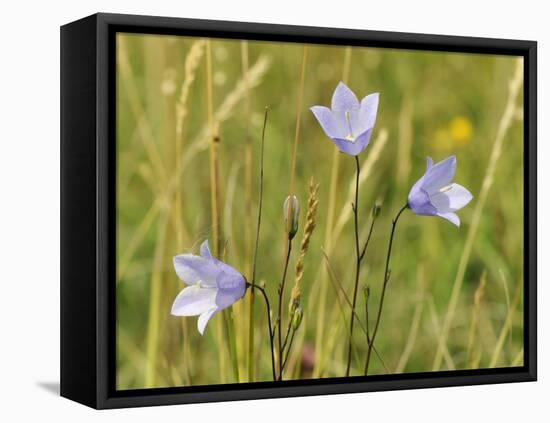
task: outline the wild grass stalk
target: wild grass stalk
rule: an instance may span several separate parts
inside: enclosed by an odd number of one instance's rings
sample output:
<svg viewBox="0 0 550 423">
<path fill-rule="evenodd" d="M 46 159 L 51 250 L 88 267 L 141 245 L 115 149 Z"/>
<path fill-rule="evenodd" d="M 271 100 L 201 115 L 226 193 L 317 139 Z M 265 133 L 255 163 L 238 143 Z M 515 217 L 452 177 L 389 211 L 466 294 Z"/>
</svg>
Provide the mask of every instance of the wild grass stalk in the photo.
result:
<svg viewBox="0 0 550 423">
<path fill-rule="evenodd" d="M 162 159 L 155 142 L 155 138 L 137 90 L 137 85 L 132 67 L 129 61 L 125 37 L 117 37 L 117 63 L 120 74 L 120 80 L 124 89 L 133 115 L 136 122 L 142 144 L 147 155 L 148 160 L 153 168 L 157 176 L 162 180 L 166 180 Z"/>
<path fill-rule="evenodd" d="M 288 307 L 288 320 L 286 332 L 281 350 L 281 356 L 285 356 L 282 362 L 282 371 L 285 371 L 285 366 L 291 351 L 295 334 L 301 323 L 302 316 L 301 301 L 301 285 L 304 274 L 304 262 L 309 248 L 311 237 L 316 226 L 316 215 L 318 203 L 318 194 L 319 184 L 315 183 L 313 177 L 310 179 L 308 203 L 302 241 L 301 241 L 299 254 L 295 266 L 295 278 Z M 296 323 L 299 317 L 300 322 Z M 286 348 L 286 355 L 283 354 Z"/>
<path fill-rule="evenodd" d="M 210 146 L 209 127 L 208 122 L 199 132 L 197 136 L 187 146 L 182 155 L 180 163 L 180 169 L 168 179 L 164 190 L 156 196 L 141 222 L 125 248 L 117 267 L 117 282 L 122 280 L 128 266 L 133 259 L 136 251 L 142 244 L 152 224 L 156 219 L 163 204 L 169 202 L 184 171 L 195 157 L 198 154 Z M 243 99 L 246 86 L 254 87 L 260 84 L 270 65 L 270 60 L 265 56 L 261 56 L 250 69 L 237 83 L 214 113 L 213 125 L 217 127 L 232 116 L 236 107 Z"/>
<path fill-rule="evenodd" d="M 428 303 L 432 325 L 433 328 L 433 332 L 436 336 L 441 333 L 441 325 L 440 318 L 438 315 L 433 297 L 434 296 L 428 296 Z M 445 344 L 443 348 L 443 357 L 445 364 L 449 370 L 455 370 L 456 368 L 453 357 L 451 355 L 447 345 Z"/>
<path fill-rule="evenodd" d="M 470 368 L 474 368 L 475 364 L 479 358 L 474 355 L 474 349 L 476 337 L 478 330 L 480 315 L 480 311 L 482 304 L 483 297 L 485 293 L 487 274 L 485 270 L 481 277 L 477 288 L 474 294 L 474 300 L 473 304 L 471 321 L 469 330 L 467 351 L 466 358 L 466 362 Z"/>
<path fill-rule="evenodd" d="M 410 97 L 406 96 L 402 102 L 401 109 L 399 113 L 398 120 L 397 154 L 397 162 L 400 166 L 396 166 L 396 180 L 399 186 L 402 187 L 408 183 L 411 169 L 411 152 L 413 141 L 413 132 L 412 121 L 413 109 Z"/>
<path fill-rule="evenodd" d="M 246 274 L 252 274 L 252 248 L 252 230 L 253 226 L 252 209 L 252 165 L 253 149 L 252 138 L 250 135 L 250 123 L 251 119 L 250 106 L 250 91 L 246 83 L 244 98 L 245 151 L 244 212 L 245 219 L 244 224 L 244 232 L 245 254 L 247 266 Z M 252 383 L 255 379 L 254 338 L 255 331 L 254 315 L 255 293 L 251 290 L 248 303 L 248 354 L 247 358 L 248 364 L 248 381 Z M 249 70 L 249 50 L 248 41 L 242 39 L 241 44 L 241 65 L 243 78 Z"/>
<path fill-rule="evenodd" d="M 150 283 L 148 322 L 146 340 L 146 365 L 144 381 L 144 387 L 150 388 L 155 386 L 156 381 L 160 325 L 159 323 L 163 273 L 162 266 L 165 255 L 165 242 L 168 224 L 168 216 L 169 210 L 164 207 L 158 221 L 157 233 L 155 245 L 154 260 Z"/>
<path fill-rule="evenodd" d="M 510 313 L 511 306 L 511 302 L 509 290 L 508 285 L 505 274 L 504 274 L 502 267 L 499 271 L 500 280 L 502 284 L 505 296 L 506 305 L 507 311 L 507 313 Z M 513 327 L 511 327 L 509 332 L 508 341 L 508 349 L 511 354 L 512 348 Z"/>
<path fill-rule="evenodd" d="M 332 235 L 337 198 L 339 176 L 340 158 L 341 155 L 338 149 L 333 149 L 330 175 L 329 194 L 327 205 L 327 214 L 325 230 L 324 243 L 327 250 L 332 252 Z M 316 320 L 315 349 L 321 356 L 321 346 L 323 345 L 325 321 L 325 314 L 327 291 L 327 272 L 324 266 L 321 266 L 321 271 L 318 284 L 319 284 L 319 295 Z M 349 46 L 344 49 L 344 57 L 342 73 L 342 81 L 347 84 L 349 79 L 352 49 Z M 318 365 L 322 360 L 318 359 L 315 364 L 313 373 L 315 377 L 319 377 L 320 366 Z"/>
<path fill-rule="evenodd" d="M 285 229 L 286 234 L 285 253 L 283 272 L 279 286 L 278 293 L 278 311 L 276 324 L 277 328 L 278 352 L 277 356 L 278 374 L 278 380 L 282 380 L 283 374 L 283 353 L 282 330 L 284 323 L 283 307 L 285 286 L 292 246 L 292 242 L 294 234 L 291 235 L 291 230 L 289 226 L 293 220 L 294 207 L 290 200 L 286 218 L 287 226 Z M 291 159 L 289 190 L 288 199 L 291 199 L 295 194 L 295 179 L 297 155 L 302 115 L 308 52 L 308 46 L 304 45 L 303 50 L 300 80 L 298 92 L 296 118 L 294 140 Z"/>
<path fill-rule="evenodd" d="M 221 249 L 221 238 L 219 233 L 220 227 L 219 196 L 219 174 L 218 145 L 219 141 L 218 128 L 214 119 L 214 110 L 212 70 L 212 55 L 211 40 L 206 38 L 206 76 L 205 80 L 206 104 L 208 128 L 209 158 L 210 186 L 210 205 L 213 252 L 215 257 L 220 257 Z M 226 312 L 224 311 L 221 319 L 216 319 L 216 336 L 218 343 L 218 360 L 220 372 L 220 383 L 226 383 L 226 358 L 223 323 L 227 320 Z"/>
<path fill-rule="evenodd" d="M 289 196 L 295 195 L 295 179 L 297 155 L 298 146 L 300 135 L 303 107 L 303 101 L 305 85 L 306 72 L 308 52 L 308 46 L 304 44 L 303 51 L 300 80 L 297 102 L 296 121 L 293 147 L 292 152 L 290 171 Z M 289 215 L 291 210 L 289 206 Z M 290 214 L 289 216 L 288 215 L 290 221 Z"/>
<path fill-rule="evenodd" d="M 495 172 L 501 155 L 504 141 L 507 133 L 513 121 L 516 110 L 516 100 L 522 86 L 523 80 L 523 59 L 517 59 L 514 74 L 509 82 L 508 93 L 508 97 L 502 117 L 499 123 L 497 132 L 483 180 L 480 192 L 475 200 L 475 207 L 462 254 L 459 263 L 442 327 L 436 352 L 432 368 L 435 371 L 440 370 L 443 357 L 443 348 L 447 341 L 452 322 L 454 318 L 465 274 L 473 246 L 479 227 L 484 207 L 490 190 L 493 184 Z"/>
<path fill-rule="evenodd" d="M 175 174 L 183 174 L 182 163 L 184 136 L 184 127 L 186 118 L 188 114 L 188 103 L 190 96 L 192 86 L 196 78 L 196 74 L 203 56 L 204 56 L 205 40 L 201 39 L 194 42 L 191 46 L 185 60 L 184 69 L 184 76 L 175 105 L 176 116 L 175 141 Z M 176 237 L 176 247 L 179 252 L 183 249 L 183 241 L 185 234 L 183 222 L 183 192 L 182 178 L 176 178 L 175 181 L 174 209 Z M 186 320 L 182 319 L 186 328 Z"/>
<path fill-rule="evenodd" d="M 511 306 L 508 310 L 505 321 L 501 330 L 489 364 L 490 368 L 496 367 L 498 363 L 505 343 L 508 335 L 511 330 L 512 330 L 514 314 L 519 303 L 522 297 L 523 288 L 524 284 L 522 279 L 519 279 L 515 291 L 513 300 Z"/>
<path fill-rule="evenodd" d="M 426 302 L 424 297 L 423 280 L 425 276 L 424 273 L 424 266 L 419 265 L 417 269 L 417 295 L 416 302 L 410 327 L 404 349 L 402 354 L 395 369 L 395 373 L 401 373 L 405 371 L 407 364 L 414 349 L 422 317 L 422 315 Z"/>
</svg>

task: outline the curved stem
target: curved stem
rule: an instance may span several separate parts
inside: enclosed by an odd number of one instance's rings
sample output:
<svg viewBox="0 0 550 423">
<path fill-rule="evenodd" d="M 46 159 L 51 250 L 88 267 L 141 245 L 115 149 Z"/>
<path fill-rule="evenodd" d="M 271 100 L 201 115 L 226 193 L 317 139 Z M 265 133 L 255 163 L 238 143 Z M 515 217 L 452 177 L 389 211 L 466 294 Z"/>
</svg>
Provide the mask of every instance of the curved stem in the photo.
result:
<svg viewBox="0 0 550 423">
<path fill-rule="evenodd" d="M 288 320 L 287 328 L 285 336 L 283 342 L 282 350 L 284 351 L 286 347 L 289 337 L 291 329 L 292 323 L 292 316 L 290 316 L 290 318 Z"/>
<path fill-rule="evenodd" d="M 253 381 L 254 368 L 253 364 L 254 358 L 254 289 L 256 285 L 256 269 L 260 232 L 262 214 L 263 196 L 264 162 L 264 155 L 265 133 L 268 115 L 268 108 L 266 107 L 265 109 L 261 140 L 260 157 L 260 168 L 259 191 L 259 198 L 258 213 L 253 261 L 251 286 L 250 297 L 249 322 L 249 358 L 249 382 Z"/>
<path fill-rule="evenodd" d="M 264 298 L 266 304 L 266 308 L 268 320 L 268 325 L 270 342 L 271 354 L 272 372 L 273 380 L 276 380 L 275 364 L 274 349 L 273 340 L 274 336 L 272 327 L 271 318 L 271 309 L 268 297 L 264 289 L 260 286 L 256 285 L 255 288 L 261 292 Z"/>
<path fill-rule="evenodd" d="M 371 223 L 371 224 L 367 238 L 360 256 L 360 260 L 364 260 L 363 259 L 366 253 L 373 231 L 374 225 L 376 221 L 376 217 L 373 216 Z"/>
<path fill-rule="evenodd" d="M 283 372 L 282 357 L 283 350 L 282 345 L 282 306 L 284 294 L 284 290 L 286 278 L 292 246 L 292 241 L 289 236 L 288 240 L 287 249 L 283 273 L 281 281 L 279 288 L 278 307 L 277 327 L 278 343 L 278 380 L 282 380 L 282 370 Z"/>
<path fill-rule="evenodd" d="M 380 322 L 387 285 L 390 278 L 389 271 L 389 266 L 395 230 L 398 220 L 404 210 L 408 208 L 408 204 L 407 204 L 401 208 L 395 217 L 392 221 L 392 227 L 389 242 L 385 265 L 384 278 L 379 306 L 371 338 L 368 347 L 367 355 L 365 365 L 364 374 L 367 375 L 370 362 L 371 355 L 374 343 L 378 330 Z"/>
<path fill-rule="evenodd" d="M 284 371 L 284 369 L 286 366 L 287 361 L 289 357 L 293 341 L 295 336 L 296 330 L 293 329 L 291 335 L 290 334 L 289 346 L 286 353 L 285 358 L 284 358 L 282 367 Z"/>
<path fill-rule="evenodd" d="M 252 282 L 252 294 L 255 286 L 256 270 L 257 257 L 259 242 L 260 230 L 262 214 L 263 194 L 264 165 L 264 155 L 265 133 L 266 126 L 267 122 L 268 113 L 268 109 L 266 106 L 265 110 L 261 141 L 260 160 L 260 170 L 259 193 L 259 199 L 258 214 L 255 245 L 253 261 Z"/>
<path fill-rule="evenodd" d="M 356 303 L 359 280 L 360 273 L 361 255 L 359 243 L 358 214 L 359 179 L 360 177 L 360 165 L 358 156 L 355 156 L 356 168 L 355 200 L 355 203 L 352 205 L 354 217 L 355 238 L 356 256 L 356 262 L 355 281 L 352 302 L 352 307 L 350 321 L 349 337 L 346 372 L 346 378 L 350 373 L 351 360 L 352 352 L 352 341 L 354 325 Z"/>
</svg>

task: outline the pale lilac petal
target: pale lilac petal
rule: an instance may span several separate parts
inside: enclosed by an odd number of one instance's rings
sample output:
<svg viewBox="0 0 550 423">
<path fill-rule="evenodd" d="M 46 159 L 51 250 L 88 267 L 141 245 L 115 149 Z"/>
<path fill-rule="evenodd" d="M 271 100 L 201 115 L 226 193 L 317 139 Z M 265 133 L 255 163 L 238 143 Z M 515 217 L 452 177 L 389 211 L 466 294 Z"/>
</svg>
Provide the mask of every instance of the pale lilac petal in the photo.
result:
<svg viewBox="0 0 550 423">
<path fill-rule="evenodd" d="M 359 119 L 361 123 L 361 132 L 363 132 L 374 127 L 376 120 L 379 101 L 379 93 L 374 93 L 366 96 L 361 102 L 361 107 L 359 113 Z"/>
<path fill-rule="evenodd" d="M 200 315 L 198 319 L 197 324 L 198 330 L 201 335 L 203 335 L 207 324 L 212 317 L 219 311 L 217 308 L 211 308 Z"/>
<path fill-rule="evenodd" d="M 450 208 L 450 201 L 448 196 L 444 193 L 440 192 L 436 192 L 435 194 L 429 195 L 429 201 L 435 208 L 440 213 L 446 213 L 452 211 Z"/>
<path fill-rule="evenodd" d="M 352 110 L 359 109 L 360 105 L 359 101 L 356 96 L 343 82 L 339 82 L 333 94 L 331 105 L 331 109 L 334 111 L 348 111 Z"/>
<path fill-rule="evenodd" d="M 244 293 L 240 291 L 234 290 L 219 290 L 216 297 L 216 305 L 218 309 L 222 310 L 230 306 L 238 301 L 243 297 Z"/>
<path fill-rule="evenodd" d="M 431 169 L 429 168 L 433 167 L 433 158 L 428 156 L 426 162 L 426 173 Z"/>
<path fill-rule="evenodd" d="M 467 205 L 471 201 L 473 197 L 471 193 L 464 187 L 458 184 L 454 183 L 450 187 L 449 191 L 445 192 L 449 199 L 449 208 L 452 212 L 460 209 Z"/>
<path fill-rule="evenodd" d="M 213 257 L 210 251 L 209 247 L 208 240 L 206 240 L 201 244 L 200 249 L 200 255 L 204 258 L 208 259 L 212 259 Z"/>
<path fill-rule="evenodd" d="M 244 277 L 233 269 L 230 269 L 233 271 L 228 272 L 224 270 L 224 271 L 220 273 L 217 279 L 217 285 L 219 289 L 234 290 L 234 289 L 243 290 L 246 285 Z"/>
<path fill-rule="evenodd" d="M 365 132 L 359 136 L 356 140 L 352 142 L 346 139 L 334 138 L 333 141 L 341 152 L 345 153 L 349 155 L 356 156 L 362 152 L 369 144 L 372 133 L 372 129 Z"/>
<path fill-rule="evenodd" d="M 459 184 L 454 183 L 449 185 L 442 190 L 430 196 L 430 201 L 437 210 L 442 213 L 457 211 L 470 202 L 473 197 L 468 190 Z"/>
<path fill-rule="evenodd" d="M 449 212 L 445 213 L 438 213 L 437 215 L 449 221 L 458 227 L 460 226 L 460 220 L 457 214 L 456 214 L 452 212 Z"/>
<path fill-rule="evenodd" d="M 183 254 L 174 257 L 173 260 L 175 270 L 179 278 L 188 285 L 196 284 L 200 282 L 205 286 L 216 287 L 216 280 L 219 270 L 214 262 L 211 261 L 202 257 L 190 254 Z"/>
<path fill-rule="evenodd" d="M 430 203 L 430 199 L 427 193 L 421 188 L 418 183 L 414 185 L 410 192 L 408 198 L 408 206 L 415 214 L 419 215 L 432 216 L 437 214 L 438 210 Z"/>
<path fill-rule="evenodd" d="M 219 290 L 216 299 L 216 304 L 218 308 L 223 309 L 229 306 L 243 297 L 246 290 L 246 283 L 244 278 L 242 275 L 222 272 L 218 278 L 218 284 Z"/>
<path fill-rule="evenodd" d="M 346 135 L 345 131 L 346 131 L 344 124 L 346 120 L 339 119 L 337 115 L 332 112 L 331 110 L 326 107 L 322 106 L 314 106 L 310 108 L 310 109 L 318 121 L 326 135 L 330 138 L 339 137 L 345 137 Z"/>
<path fill-rule="evenodd" d="M 193 285 L 185 288 L 178 294 L 172 306 L 171 314 L 177 316 L 192 316 L 201 314 L 210 309 L 216 306 L 216 300 L 217 290 L 213 288 L 204 288 L 197 285 Z"/>
<path fill-rule="evenodd" d="M 342 132 L 345 136 L 338 136 L 338 138 L 344 138 L 349 140 L 349 136 L 355 139 L 368 130 L 373 128 L 373 124 L 369 126 L 367 120 L 362 116 L 362 112 L 361 108 L 356 110 L 346 111 L 338 111 L 334 113 L 343 128 Z"/>
<path fill-rule="evenodd" d="M 452 181 L 456 172 L 456 158 L 454 155 L 430 167 L 426 174 L 423 185 L 423 188 L 430 194 L 437 192 L 442 188 L 450 184 Z"/>
</svg>

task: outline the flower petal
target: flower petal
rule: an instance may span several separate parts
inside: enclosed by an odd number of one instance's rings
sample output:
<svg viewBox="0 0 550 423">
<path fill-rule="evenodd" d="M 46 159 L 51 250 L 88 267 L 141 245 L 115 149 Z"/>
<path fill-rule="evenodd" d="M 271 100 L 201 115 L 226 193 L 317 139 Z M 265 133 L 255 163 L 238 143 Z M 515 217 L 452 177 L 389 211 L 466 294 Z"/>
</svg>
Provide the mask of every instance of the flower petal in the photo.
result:
<svg viewBox="0 0 550 423">
<path fill-rule="evenodd" d="M 217 279 L 217 285 L 219 289 L 230 290 L 238 290 L 243 292 L 246 285 L 244 277 L 233 269 L 231 272 L 223 271 L 220 273 Z"/>
<path fill-rule="evenodd" d="M 458 184 L 454 183 L 450 186 L 450 190 L 444 193 L 449 197 L 449 208 L 452 212 L 460 209 L 467 205 L 471 201 L 473 197 L 471 193 L 464 187 Z"/>
<path fill-rule="evenodd" d="M 215 263 L 212 261 L 196 255 L 188 254 L 183 254 L 174 257 L 173 260 L 175 270 L 179 278 L 188 285 L 192 285 L 200 282 L 205 286 L 216 287 L 216 280 L 219 270 Z"/>
<path fill-rule="evenodd" d="M 331 108 L 334 111 L 348 111 L 352 110 L 359 109 L 360 105 L 359 101 L 356 96 L 343 82 L 339 82 L 334 92 L 332 97 Z"/>
<path fill-rule="evenodd" d="M 199 316 L 197 323 L 197 327 L 200 334 L 203 335 L 208 321 L 220 310 L 215 307 L 206 311 Z"/>
<path fill-rule="evenodd" d="M 458 227 L 460 226 L 460 220 L 457 214 L 456 214 L 452 212 L 447 212 L 449 213 L 438 213 L 437 215 L 449 221 Z"/>
<path fill-rule="evenodd" d="M 361 102 L 361 107 L 359 113 L 359 118 L 361 122 L 361 132 L 365 131 L 374 127 L 376 120 L 379 101 L 379 93 L 373 93 L 363 98 Z"/>
<path fill-rule="evenodd" d="M 460 209 L 470 202 L 473 197 L 468 190 L 459 184 L 454 183 L 430 196 L 430 201 L 439 212 L 443 213 L 456 211 Z"/>
<path fill-rule="evenodd" d="M 414 213 L 418 215 L 431 216 L 436 215 L 438 211 L 432 204 L 428 195 L 424 190 L 420 188 L 421 179 L 414 185 L 409 194 L 408 199 L 408 206 Z"/>
<path fill-rule="evenodd" d="M 330 138 L 339 137 L 345 137 L 345 132 L 346 130 L 344 124 L 345 122 L 338 118 L 331 110 L 326 107 L 322 106 L 314 106 L 310 108 L 310 109 L 318 121 L 326 135 Z"/>
<path fill-rule="evenodd" d="M 180 292 L 174 301 L 171 311 L 171 314 L 177 316 L 192 316 L 201 314 L 210 309 L 216 306 L 216 300 L 217 290 L 213 288 L 205 288 L 198 285 L 193 285 L 185 288 Z"/>
<path fill-rule="evenodd" d="M 372 129 L 361 134 L 356 140 L 352 142 L 348 140 L 339 138 L 334 138 L 332 139 L 340 151 L 347 154 L 352 156 L 356 156 L 362 152 L 369 144 L 372 133 Z"/>
<path fill-rule="evenodd" d="M 222 272 L 217 279 L 219 289 L 216 298 L 216 304 L 219 309 L 223 309 L 231 305 L 243 297 L 246 290 L 246 283 L 244 277 L 237 273 L 237 274 Z"/>
<path fill-rule="evenodd" d="M 208 259 L 212 259 L 213 257 L 210 251 L 209 247 L 208 240 L 206 240 L 201 244 L 200 249 L 200 255 L 204 258 Z"/>
<path fill-rule="evenodd" d="M 423 183 L 423 187 L 430 195 L 438 191 L 451 183 L 456 171 L 456 158 L 454 155 L 430 167 L 427 171 Z"/>
<path fill-rule="evenodd" d="M 426 162 L 426 172 L 428 172 L 429 171 L 432 166 L 433 168 L 433 161 L 432 157 L 429 157 L 428 155 Z"/>
</svg>

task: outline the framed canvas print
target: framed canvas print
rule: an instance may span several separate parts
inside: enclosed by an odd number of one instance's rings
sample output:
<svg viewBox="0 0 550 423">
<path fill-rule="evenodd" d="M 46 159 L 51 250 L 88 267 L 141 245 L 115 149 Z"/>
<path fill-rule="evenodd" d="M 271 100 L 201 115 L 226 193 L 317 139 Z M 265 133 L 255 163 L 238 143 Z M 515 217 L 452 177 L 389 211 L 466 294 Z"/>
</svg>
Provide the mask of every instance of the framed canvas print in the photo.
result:
<svg viewBox="0 0 550 423">
<path fill-rule="evenodd" d="M 96 408 L 106 408 L 524 381 L 536 380 L 536 42 L 106 14 L 97 14 L 61 27 L 61 395 Z"/>
</svg>

